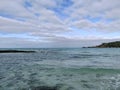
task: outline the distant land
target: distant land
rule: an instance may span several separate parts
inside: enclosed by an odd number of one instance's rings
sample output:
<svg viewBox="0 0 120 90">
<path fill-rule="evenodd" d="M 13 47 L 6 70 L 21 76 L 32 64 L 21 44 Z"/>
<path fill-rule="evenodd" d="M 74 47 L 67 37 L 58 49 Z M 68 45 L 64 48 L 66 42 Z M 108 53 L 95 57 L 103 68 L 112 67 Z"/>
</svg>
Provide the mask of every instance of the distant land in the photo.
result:
<svg viewBox="0 0 120 90">
<path fill-rule="evenodd" d="M 85 48 L 120 48 L 120 41 L 114 41 L 116 42 L 103 43 L 100 45 L 88 47 L 82 47 Z"/>
<path fill-rule="evenodd" d="M 34 53 L 36 51 L 28 51 L 16 50 L 0 50 L 0 53 Z"/>
</svg>

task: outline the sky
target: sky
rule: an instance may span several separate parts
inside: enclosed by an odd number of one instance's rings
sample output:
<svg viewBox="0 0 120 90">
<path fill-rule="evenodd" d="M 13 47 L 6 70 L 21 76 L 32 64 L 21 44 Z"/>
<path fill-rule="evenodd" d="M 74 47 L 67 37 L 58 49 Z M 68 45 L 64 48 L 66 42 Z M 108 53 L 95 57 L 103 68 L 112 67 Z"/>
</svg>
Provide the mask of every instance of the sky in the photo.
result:
<svg viewBox="0 0 120 90">
<path fill-rule="evenodd" d="M 79 47 L 97 45 L 106 42 L 116 41 L 120 40 L 120 0 L 0 0 L 0 48 L 40 48 L 45 47 L 43 48 L 69 47 L 67 48 L 74 47 Z"/>
</svg>

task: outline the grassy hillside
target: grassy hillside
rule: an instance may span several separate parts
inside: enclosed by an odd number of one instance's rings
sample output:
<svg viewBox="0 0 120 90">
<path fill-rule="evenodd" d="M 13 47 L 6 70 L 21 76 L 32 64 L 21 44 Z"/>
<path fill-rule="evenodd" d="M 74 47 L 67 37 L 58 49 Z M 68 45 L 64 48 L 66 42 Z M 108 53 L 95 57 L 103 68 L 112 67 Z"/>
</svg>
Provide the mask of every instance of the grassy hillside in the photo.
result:
<svg viewBox="0 0 120 90">
<path fill-rule="evenodd" d="M 90 47 L 86 47 L 89 48 L 120 48 L 120 41 L 114 41 L 116 42 L 103 43 L 101 45 Z"/>
</svg>

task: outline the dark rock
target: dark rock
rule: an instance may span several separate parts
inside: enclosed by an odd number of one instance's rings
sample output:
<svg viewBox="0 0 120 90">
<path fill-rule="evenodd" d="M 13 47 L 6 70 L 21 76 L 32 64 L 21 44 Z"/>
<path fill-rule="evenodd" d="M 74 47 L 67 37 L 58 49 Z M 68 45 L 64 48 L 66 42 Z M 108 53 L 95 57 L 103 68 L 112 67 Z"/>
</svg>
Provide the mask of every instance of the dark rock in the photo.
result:
<svg viewBox="0 0 120 90">
<path fill-rule="evenodd" d="M 29 51 L 17 50 L 0 50 L 0 53 L 34 53 L 36 51 Z"/>
<path fill-rule="evenodd" d="M 37 87 L 32 87 L 31 90 L 58 90 L 57 87 L 53 87 L 45 86 L 39 86 Z"/>
</svg>

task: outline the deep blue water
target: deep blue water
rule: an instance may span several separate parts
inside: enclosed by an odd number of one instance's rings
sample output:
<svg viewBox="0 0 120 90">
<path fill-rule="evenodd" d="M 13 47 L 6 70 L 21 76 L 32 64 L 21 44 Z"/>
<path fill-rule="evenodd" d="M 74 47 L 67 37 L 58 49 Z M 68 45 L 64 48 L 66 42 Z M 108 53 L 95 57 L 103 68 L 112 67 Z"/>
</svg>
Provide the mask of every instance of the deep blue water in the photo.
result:
<svg viewBox="0 0 120 90">
<path fill-rule="evenodd" d="M 77 48 L 71 49 L 63 48 L 39 49 L 34 49 L 30 48 L 32 49 L 16 49 L 19 50 L 33 50 L 37 52 L 35 53 L 0 53 L 0 90 L 43 90 L 44 87 L 44 90 L 120 90 L 120 48 Z"/>
</svg>

